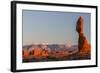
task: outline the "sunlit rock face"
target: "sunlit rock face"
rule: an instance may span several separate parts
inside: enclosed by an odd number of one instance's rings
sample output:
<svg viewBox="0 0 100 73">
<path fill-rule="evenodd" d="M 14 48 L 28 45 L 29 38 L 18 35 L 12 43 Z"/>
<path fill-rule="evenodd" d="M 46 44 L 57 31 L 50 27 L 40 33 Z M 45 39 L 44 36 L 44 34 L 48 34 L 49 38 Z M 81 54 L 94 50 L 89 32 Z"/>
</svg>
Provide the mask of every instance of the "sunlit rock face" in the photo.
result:
<svg viewBox="0 0 100 73">
<path fill-rule="evenodd" d="M 80 54 L 85 53 L 86 53 L 90 54 L 90 50 L 91 48 L 89 43 L 87 39 L 84 34 L 83 30 L 84 24 L 84 20 L 82 16 L 80 16 L 77 22 L 76 28 L 76 32 L 77 31 L 79 36 L 78 41 L 78 47 Z"/>
<path fill-rule="evenodd" d="M 91 47 L 84 33 L 84 20 L 82 16 L 80 16 L 76 22 L 77 22 L 76 29 L 77 32 L 79 37 L 78 38 L 78 45 L 62 44 L 47 44 L 49 43 L 35 44 L 34 43 L 31 45 L 27 45 L 23 46 L 23 51 L 22 55 L 23 59 L 23 62 L 33 62 L 48 61 L 55 61 L 70 60 L 77 60 L 90 59 L 91 57 Z"/>
<path fill-rule="evenodd" d="M 23 49 L 23 58 L 28 59 L 29 57 L 29 52 L 26 48 L 24 51 Z"/>
</svg>

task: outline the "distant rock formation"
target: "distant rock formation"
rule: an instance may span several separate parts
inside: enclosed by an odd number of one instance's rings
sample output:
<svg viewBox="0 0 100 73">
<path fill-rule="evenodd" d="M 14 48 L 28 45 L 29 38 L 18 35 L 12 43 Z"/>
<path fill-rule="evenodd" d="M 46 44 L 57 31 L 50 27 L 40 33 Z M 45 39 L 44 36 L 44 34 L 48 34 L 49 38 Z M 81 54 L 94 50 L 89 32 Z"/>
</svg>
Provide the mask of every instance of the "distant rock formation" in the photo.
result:
<svg viewBox="0 0 100 73">
<path fill-rule="evenodd" d="M 81 15 L 78 19 L 76 27 L 76 31 L 77 31 L 79 36 L 78 41 L 78 45 L 79 53 L 82 54 L 80 53 L 85 54 L 83 53 L 87 54 L 90 54 L 91 48 L 89 43 L 87 39 L 84 34 L 83 30 L 84 24 L 84 20 L 82 16 Z"/>
<path fill-rule="evenodd" d="M 91 57 L 91 47 L 86 37 L 85 37 L 83 29 L 84 25 L 84 20 L 82 16 L 80 16 L 77 21 L 76 30 L 77 31 L 79 36 L 78 39 L 78 45 L 74 45 L 68 46 L 64 44 L 39 44 L 27 45 L 23 47 L 23 54 L 22 52 L 23 56 L 22 54 L 23 60 L 23 62 L 32 62 L 47 61 L 53 61 L 68 60 L 77 60 L 90 59 Z"/>
</svg>

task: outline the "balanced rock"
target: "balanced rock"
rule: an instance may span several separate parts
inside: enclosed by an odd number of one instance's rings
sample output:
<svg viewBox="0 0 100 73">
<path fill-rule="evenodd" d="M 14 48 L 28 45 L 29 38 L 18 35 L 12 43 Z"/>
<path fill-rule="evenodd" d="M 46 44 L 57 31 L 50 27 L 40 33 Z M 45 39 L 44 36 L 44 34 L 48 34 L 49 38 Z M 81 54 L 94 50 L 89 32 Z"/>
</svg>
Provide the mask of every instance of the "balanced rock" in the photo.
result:
<svg viewBox="0 0 100 73">
<path fill-rule="evenodd" d="M 76 31 L 77 31 L 79 36 L 78 41 L 78 48 L 80 53 L 86 53 L 90 54 L 90 50 L 91 48 L 89 43 L 87 39 L 84 34 L 83 29 L 84 24 L 84 20 L 82 16 L 81 15 L 78 19 L 76 27 Z"/>
</svg>

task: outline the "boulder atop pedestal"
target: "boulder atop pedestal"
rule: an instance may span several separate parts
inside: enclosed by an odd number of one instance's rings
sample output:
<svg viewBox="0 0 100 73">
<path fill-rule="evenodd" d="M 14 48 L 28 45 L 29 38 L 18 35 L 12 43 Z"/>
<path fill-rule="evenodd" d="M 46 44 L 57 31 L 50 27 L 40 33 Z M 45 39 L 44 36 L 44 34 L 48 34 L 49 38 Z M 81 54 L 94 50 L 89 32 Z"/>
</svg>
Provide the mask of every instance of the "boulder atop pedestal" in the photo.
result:
<svg viewBox="0 0 100 73">
<path fill-rule="evenodd" d="M 82 16 L 81 15 L 78 19 L 76 27 L 76 31 L 79 33 L 83 33 L 83 29 L 84 21 Z"/>
<path fill-rule="evenodd" d="M 84 34 L 83 30 L 84 24 L 84 20 L 82 16 L 81 15 L 78 19 L 76 27 L 76 31 L 77 31 L 79 36 L 78 41 L 78 47 L 80 54 L 83 53 L 89 53 L 90 55 L 90 52 L 91 48 L 89 43 L 85 35 Z"/>
</svg>

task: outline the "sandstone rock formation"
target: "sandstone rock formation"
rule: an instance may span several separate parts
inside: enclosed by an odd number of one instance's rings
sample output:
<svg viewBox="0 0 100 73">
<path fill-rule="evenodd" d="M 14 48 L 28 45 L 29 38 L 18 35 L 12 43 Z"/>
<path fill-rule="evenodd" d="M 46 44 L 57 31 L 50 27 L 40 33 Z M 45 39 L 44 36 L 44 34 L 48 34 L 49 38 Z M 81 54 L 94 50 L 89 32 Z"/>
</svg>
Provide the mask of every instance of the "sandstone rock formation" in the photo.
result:
<svg viewBox="0 0 100 73">
<path fill-rule="evenodd" d="M 76 32 L 77 31 L 79 36 L 78 41 L 78 45 L 79 53 L 82 54 L 90 54 L 91 48 L 89 43 L 87 39 L 84 34 L 83 30 L 84 24 L 84 20 L 82 16 L 80 16 L 77 22 L 76 28 Z"/>
<path fill-rule="evenodd" d="M 84 33 L 83 26 L 84 28 L 84 20 L 82 16 L 80 16 L 77 21 L 76 30 L 77 31 L 79 36 L 78 39 L 78 46 L 75 45 L 70 47 L 66 47 L 65 44 L 60 44 L 56 45 L 58 44 L 54 45 L 56 44 L 49 45 L 45 44 L 41 44 L 35 45 L 35 44 L 30 47 L 27 47 L 27 46 L 23 48 L 23 62 L 32 62 L 47 61 L 51 61 L 55 60 L 53 61 L 66 60 L 75 60 L 90 59 L 91 57 L 91 47 Z M 77 46 L 79 48 L 76 50 Z M 73 51 L 73 47 L 75 50 L 75 51 Z M 70 51 L 66 49 L 71 49 Z"/>
<path fill-rule="evenodd" d="M 23 59 L 28 59 L 29 57 L 29 52 L 26 48 L 24 51 L 23 49 Z"/>
</svg>

